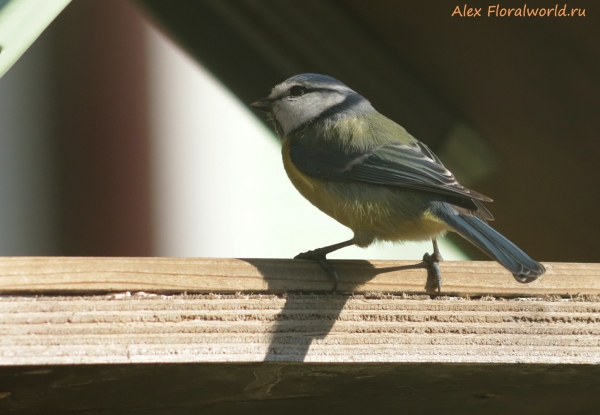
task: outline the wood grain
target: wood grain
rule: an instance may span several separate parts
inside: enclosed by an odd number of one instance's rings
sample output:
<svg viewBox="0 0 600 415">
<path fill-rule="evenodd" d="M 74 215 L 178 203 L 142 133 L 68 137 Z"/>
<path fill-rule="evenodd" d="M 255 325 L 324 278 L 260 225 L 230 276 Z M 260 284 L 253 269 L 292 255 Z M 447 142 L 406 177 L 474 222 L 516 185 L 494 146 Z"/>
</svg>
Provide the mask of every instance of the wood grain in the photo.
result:
<svg viewBox="0 0 600 415">
<path fill-rule="evenodd" d="M 507 414 L 548 415 L 572 414 L 589 415 L 598 413 L 598 391 L 599 365 L 468 364 L 428 363 L 398 364 L 382 363 L 260 363 L 141 364 L 26 366 L 3 367 L 0 371 L 0 413 L 4 415 L 75 415 L 138 415 L 238 415 L 245 414 L 278 415 L 324 415 L 337 414 L 352 415 L 397 413 L 427 415 L 503 415 Z"/>
<path fill-rule="evenodd" d="M 311 261 L 275 259 L 156 258 L 18 257 L 0 258 L 0 294 L 54 294 L 58 293 L 83 294 L 125 291 L 144 291 L 166 293 L 211 293 L 259 292 L 278 293 L 299 291 L 306 292 L 321 292 L 331 290 L 332 283 L 320 267 Z M 443 295 L 476 296 L 486 295 L 503 296 L 520 296 L 600 294 L 600 264 L 545 263 L 548 273 L 531 284 L 518 284 L 507 271 L 495 262 L 482 262 L 448 261 L 441 264 L 443 279 Z M 425 293 L 426 271 L 418 261 L 361 261 L 340 260 L 332 261 L 340 273 L 339 293 L 356 293 L 379 292 L 421 294 Z"/>
<path fill-rule="evenodd" d="M 168 295 L 120 293 L 104 296 L 60 297 L 5 297 L 0 299 L 0 365 L 13 365 L 226 362 L 334 362 L 343 363 L 376 362 L 505 363 L 600 363 L 600 302 L 582 297 L 571 299 L 496 299 L 492 297 L 469 299 L 456 297 L 402 296 L 293 295 L 283 296 L 254 294 L 222 295 Z"/>
<path fill-rule="evenodd" d="M 494 262 L 443 262 L 444 295 L 425 294 L 426 271 L 417 263 L 406 261 L 333 261 L 341 274 L 340 292 L 333 295 L 322 292 L 331 289 L 331 282 L 317 265 L 309 261 L 257 259 L 98 258 L 2 258 L 0 268 L 0 365 L 41 365 L 123 363 L 294 362 L 365 363 L 386 362 L 479 363 L 600 363 L 600 267 L 595 264 L 546 264 L 548 272 L 541 280 L 525 285 L 515 282 L 511 275 Z"/>
</svg>

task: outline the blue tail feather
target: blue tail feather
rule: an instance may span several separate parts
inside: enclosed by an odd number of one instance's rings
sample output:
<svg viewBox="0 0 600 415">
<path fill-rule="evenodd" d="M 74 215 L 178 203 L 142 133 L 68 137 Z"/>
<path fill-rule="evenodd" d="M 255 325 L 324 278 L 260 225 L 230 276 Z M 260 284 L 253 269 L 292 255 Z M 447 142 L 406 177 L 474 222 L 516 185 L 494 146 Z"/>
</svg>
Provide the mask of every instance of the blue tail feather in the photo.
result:
<svg viewBox="0 0 600 415">
<path fill-rule="evenodd" d="M 545 269 L 543 265 L 535 261 L 513 243 L 492 228 L 484 221 L 474 216 L 469 216 L 458 212 L 449 205 L 444 203 L 438 206 L 433 213 L 466 239 L 493 258 L 510 271 L 519 282 L 529 282 L 533 280 L 544 273 Z"/>
</svg>

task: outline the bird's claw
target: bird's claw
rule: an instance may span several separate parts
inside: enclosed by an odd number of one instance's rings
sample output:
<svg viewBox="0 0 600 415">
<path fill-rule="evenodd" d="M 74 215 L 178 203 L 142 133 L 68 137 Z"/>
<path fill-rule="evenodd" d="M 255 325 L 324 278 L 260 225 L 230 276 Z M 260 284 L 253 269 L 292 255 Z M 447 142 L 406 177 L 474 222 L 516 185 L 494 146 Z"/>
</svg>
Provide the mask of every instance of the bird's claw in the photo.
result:
<svg viewBox="0 0 600 415">
<path fill-rule="evenodd" d="M 443 259 L 439 253 L 430 254 L 426 253 L 423 257 L 423 261 L 424 261 L 427 267 L 428 275 L 426 286 L 426 290 L 428 291 L 437 289 L 437 293 L 441 293 L 442 280 L 440 266 L 439 268 L 439 263 L 443 261 Z"/>
<path fill-rule="evenodd" d="M 294 259 L 302 259 L 313 260 L 317 262 L 328 274 L 334 281 L 332 292 L 333 294 L 337 289 L 339 277 L 337 272 L 335 268 L 328 262 L 326 258 L 326 254 L 318 249 L 313 250 L 298 254 Z"/>
<path fill-rule="evenodd" d="M 312 250 L 305 252 L 299 254 L 294 257 L 294 259 L 301 259 L 316 260 L 316 256 L 321 256 L 325 257 L 326 256 L 319 252 L 318 248 L 317 250 Z"/>
<path fill-rule="evenodd" d="M 517 282 L 524 284 L 530 283 L 538 279 L 538 276 L 531 276 L 517 275 L 513 274 L 513 276 Z"/>
</svg>

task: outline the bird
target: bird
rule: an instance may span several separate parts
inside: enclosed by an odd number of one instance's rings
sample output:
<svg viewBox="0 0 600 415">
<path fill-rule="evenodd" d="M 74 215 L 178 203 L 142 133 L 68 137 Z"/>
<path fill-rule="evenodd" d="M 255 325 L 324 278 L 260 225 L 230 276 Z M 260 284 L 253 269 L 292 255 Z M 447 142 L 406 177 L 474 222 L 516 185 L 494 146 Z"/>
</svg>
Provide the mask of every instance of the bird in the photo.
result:
<svg viewBox="0 0 600 415">
<path fill-rule="evenodd" d="M 545 273 L 545 268 L 489 225 L 487 221 L 495 219 L 482 202 L 493 202 L 489 197 L 463 186 L 428 147 L 408 133 L 403 127 L 378 112 L 368 100 L 335 78 L 322 74 L 306 73 L 293 76 L 273 88 L 270 95 L 251 104 L 254 109 L 267 113 L 281 142 L 284 170 L 299 193 L 320 210 L 353 231 L 353 239 L 298 254 L 295 259 L 315 260 L 333 280 L 333 293 L 338 289 L 339 273 L 326 257 L 331 252 L 353 245 L 364 248 L 375 242 L 433 241 L 433 254 L 425 253 L 423 259 L 432 288 L 441 293 L 442 279 L 439 263 L 443 260 L 436 240 L 448 232 L 456 232 L 506 268 L 519 283 L 530 283 Z"/>
</svg>

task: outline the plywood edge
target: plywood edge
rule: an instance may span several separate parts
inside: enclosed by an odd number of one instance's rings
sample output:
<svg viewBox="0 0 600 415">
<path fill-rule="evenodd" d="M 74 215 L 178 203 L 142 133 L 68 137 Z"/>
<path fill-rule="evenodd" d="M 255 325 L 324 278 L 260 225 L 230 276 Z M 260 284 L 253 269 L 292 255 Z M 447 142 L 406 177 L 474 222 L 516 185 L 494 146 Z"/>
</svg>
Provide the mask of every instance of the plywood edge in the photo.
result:
<svg viewBox="0 0 600 415">
<path fill-rule="evenodd" d="M 69 297 L 50 297 L 14 296 L 0 298 L 0 366 L 24 365 L 182 363 L 284 362 L 361 363 L 387 362 L 392 363 L 424 362 L 437 363 L 513 363 L 600 364 L 600 302 L 582 298 L 576 299 L 554 298 L 543 299 L 527 298 L 509 299 L 486 297 L 475 299 L 448 296 L 433 298 L 416 295 L 244 295 L 169 295 L 120 293 L 112 295 Z"/>
</svg>

